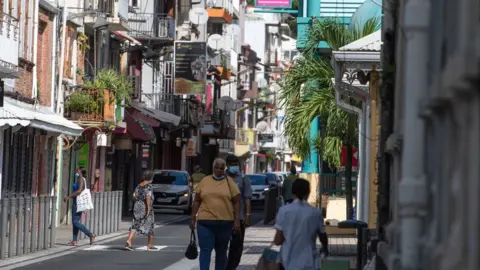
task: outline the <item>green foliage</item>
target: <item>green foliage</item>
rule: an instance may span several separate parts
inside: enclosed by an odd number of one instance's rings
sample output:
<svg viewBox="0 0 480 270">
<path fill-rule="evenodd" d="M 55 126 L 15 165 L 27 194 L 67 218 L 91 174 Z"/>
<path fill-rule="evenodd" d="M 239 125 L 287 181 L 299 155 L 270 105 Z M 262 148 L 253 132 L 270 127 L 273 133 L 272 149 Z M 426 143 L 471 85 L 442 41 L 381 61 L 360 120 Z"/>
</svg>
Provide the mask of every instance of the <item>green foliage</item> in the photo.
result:
<svg viewBox="0 0 480 270">
<path fill-rule="evenodd" d="M 318 20 L 311 27 L 308 37 L 306 49 L 292 68 L 286 72 L 280 82 L 281 87 L 279 98 L 281 104 L 285 109 L 285 134 L 288 139 L 289 145 L 297 154 L 303 157 L 309 156 L 312 148 L 322 152 L 323 158 L 333 167 L 339 167 L 342 145 L 347 144 L 355 146 L 358 142 L 357 121 L 356 116 L 344 111 L 336 105 L 335 90 L 333 85 L 334 71 L 330 62 L 330 56 L 320 58 L 316 52 L 316 48 L 321 41 L 326 41 L 333 50 L 338 50 L 339 48 L 379 29 L 379 18 L 368 20 L 364 27 L 355 27 L 351 30 L 345 25 L 335 20 Z M 309 135 L 311 122 L 318 115 L 322 125 L 322 137 L 311 142 Z"/>
<path fill-rule="evenodd" d="M 85 91 L 76 91 L 69 96 L 68 100 L 65 105 L 66 109 L 69 110 L 76 112 L 83 113 L 89 113 L 98 111 L 100 104 L 98 104 L 97 100 L 95 100 L 94 96 L 89 93 Z"/>
<path fill-rule="evenodd" d="M 117 101 L 119 104 L 124 99 L 127 106 L 131 101 L 132 94 L 134 90 L 131 81 L 127 77 L 120 74 L 116 71 L 111 69 L 104 69 L 99 72 L 94 80 L 85 82 L 85 87 L 89 88 L 98 89 L 107 89 L 115 93 L 110 98 L 110 103 Z"/>
</svg>

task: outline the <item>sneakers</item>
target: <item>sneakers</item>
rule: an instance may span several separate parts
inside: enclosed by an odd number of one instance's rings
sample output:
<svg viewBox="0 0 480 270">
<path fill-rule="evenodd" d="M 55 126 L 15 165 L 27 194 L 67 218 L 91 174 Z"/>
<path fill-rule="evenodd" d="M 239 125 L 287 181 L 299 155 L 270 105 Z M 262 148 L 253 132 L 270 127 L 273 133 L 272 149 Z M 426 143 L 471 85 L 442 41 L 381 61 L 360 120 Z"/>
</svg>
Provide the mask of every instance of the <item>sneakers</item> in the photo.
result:
<svg viewBox="0 0 480 270">
<path fill-rule="evenodd" d="M 126 242 L 124 247 L 126 250 L 133 251 L 133 249 L 132 245 L 128 242 Z"/>
</svg>

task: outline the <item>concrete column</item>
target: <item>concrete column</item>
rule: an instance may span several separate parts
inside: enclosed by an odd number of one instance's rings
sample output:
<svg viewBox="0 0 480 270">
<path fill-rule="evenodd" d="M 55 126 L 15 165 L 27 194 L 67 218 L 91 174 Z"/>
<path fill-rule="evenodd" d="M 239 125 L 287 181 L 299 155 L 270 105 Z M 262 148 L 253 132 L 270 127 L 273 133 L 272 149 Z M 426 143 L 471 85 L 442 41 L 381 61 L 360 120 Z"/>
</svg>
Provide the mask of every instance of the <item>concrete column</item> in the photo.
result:
<svg viewBox="0 0 480 270">
<path fill-rule="evenodd" d="M 400 240 L 401 254 L 400 258 L 402 270 L 419 270 L 422 262 L 422 254 L 420 250 L 422 244 L 419 240 L 423 235 L 423 218 L 426 210 L 427 198 L 427 192 L 424 163 L 424 141 L 425 133 L 423 120 L 419 118 L 419 105 L 423 98 L 428 86 L 428 40 L 428 29 L 430 17 L 430 1 L 416 0 L 406 1 L 402 22 L 403 35 L 405 36 L 405 49 L 403 87 L 405 109 L 404 114 L 404 136 L 402 170 L 402 179 L 399 185 L 399 212 L 401 228 L 401 236 Z"/>
</svg>

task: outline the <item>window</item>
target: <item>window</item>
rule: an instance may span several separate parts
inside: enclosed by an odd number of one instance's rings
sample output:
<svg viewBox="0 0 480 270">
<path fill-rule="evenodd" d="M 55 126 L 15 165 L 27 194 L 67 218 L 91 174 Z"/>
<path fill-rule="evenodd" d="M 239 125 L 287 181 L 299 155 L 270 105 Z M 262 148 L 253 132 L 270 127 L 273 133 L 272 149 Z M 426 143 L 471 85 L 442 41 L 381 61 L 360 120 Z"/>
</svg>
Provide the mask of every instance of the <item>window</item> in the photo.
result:
<svg viewBox="0 0 480 270">
<path fill-rule="evenodd" d="M 176 171 L 157 171 L 155 174 L 152 184 L 156 185 L 158 184 L 179 185 L 188 185 L 188 176 L 184 172 Z"/>
<path fill-rule="evenodd" d="M 131 0 L 131 6 L 134 7 L 138 7 L 138 0 Z"/>
<path fill-rule="evenodd" d="M 208 33 L 213 34 L 218 34 L 222 35 L 223 33 L 223 24 L 219 23 L 208 23 L 207 30 Z"/>
</svg>

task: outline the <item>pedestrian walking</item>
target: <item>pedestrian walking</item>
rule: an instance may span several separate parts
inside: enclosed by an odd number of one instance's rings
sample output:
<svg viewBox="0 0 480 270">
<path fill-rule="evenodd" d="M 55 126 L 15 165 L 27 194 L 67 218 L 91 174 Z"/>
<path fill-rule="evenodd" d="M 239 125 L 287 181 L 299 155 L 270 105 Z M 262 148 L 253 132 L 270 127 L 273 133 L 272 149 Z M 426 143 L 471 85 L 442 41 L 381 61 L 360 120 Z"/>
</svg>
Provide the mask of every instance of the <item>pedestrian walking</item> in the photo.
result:
<svg viewBox="0 0 480 270">
<path fill-rule="evenodd" d="M 235 181 L 240 191 L 240 231 L 234 232 L 231 238 L 228 255 L 228 262 L 226 270 L 235 270 L 240 263 L 243 251 L 244 244 L 245 230 L 246 227 L 250 226 L 251 210 L 252 188 L 249 180 L 244 176 L 240 170 L 240 160 L 234 155 L 230 155 L 226 157 L 227 175 Z"/>
<path fill-rule="evenodd" d="M 307 270 L 315 270 L 319 268 L 316 264 L 319 254 L 316 254 L 316 238 L 319 237 L 323 249 L 326 255 L 328 255 L 328 237 L 324 230 L 323 217 L 320 210 L 308 204 L 307 199 L 310 193 L 310 184 L 307 180 L 299 178 L 293 182 L 292 189 L 294 200 L 291 204 L 285 205 L 280 208 L 276 218 L 276 222 L 274 226 L 276 230 L 274 238 L 274 244 L 281 245 L 280 253 L 280 257 L 282 265 L 285 270 L 294 270 L 298 269 Z"/>
<path fill-rule="evenodd" d="M 81 194 L 84 189 L 87 188 L 87 183 L 86 179 L 87 171 L 84 167 L 80 167 L 76 169 L 75 178 L 75 182 L 72 186 L 72 193 L 64 198 L 64 202 L 66 202 L 70 199 L 73 199 L 71 212 L 72 218 L 72 226 L 73 236 L 71 244 L 73 246 L 77 245 L 78 234 L 80 230 L 89 237 L 91 246 L 94 242 L 95 238 L 95 234 L 91 233 L 84 224 L 81 223 L 83 212 L 77 212 L 77 199 L 76 201 L 77 196 Z"/>
<path fill-rule="evenodd" d="M 298 175 L 296 171 L 296 167 L 293 165 L 292 164 L 290 171 L 291 174 L 284 180 L 282 187 L 282 193 L 283 199 L 285 204 L 289 204 L 293 202 L 292 191 L 292 187 L 294 180 L 298 178 Z"/>
<path fill-rule="evenodd" d="M 203 178 L 196 188 L 196 194 L 191 217 L 190 227 L 192 231 L 197 227 L 198 242 L 200 247 L 200 254 L 199 258 L 200 270 L 210 270 L 211 253 L 215 248 L 215 270 L 225 270 L 227 265 L 227 252 L 229 241 L 232 235 L 232 230 L 240 231 L 240 192 L 234 180 L 227 176 L 225 172 L 226 164 L 223 159 L 217 158 L 213 164 L 213 174 Z"/>
<path fill-rule="evenodd" d="M 153 189 L 151 183 L 154 177 L 154 172 L 149 170 L 145 170 L 143 174 L 143 179 L 140 184 L 136 187 L 133 198 L 134 199 L 133 216 L 132 224 L 129 230 L 128 238 L 125 244 L 125 249 L 129 250 L 133 250 L 132 246 L 132 242 L 137 232 L 138 233 L 148 236 L 147 241 L 147 250 L 157 250 L 153 245 L 154 227 L 154 213 L 152 208 L 154 199 L 153 193 Z"/>
</svg>

